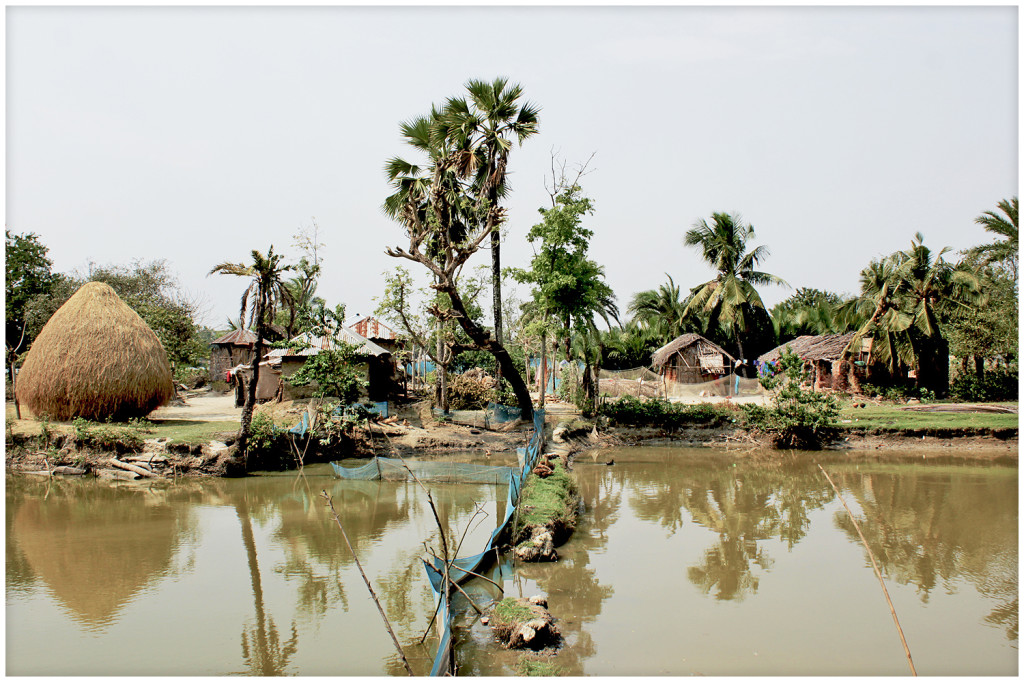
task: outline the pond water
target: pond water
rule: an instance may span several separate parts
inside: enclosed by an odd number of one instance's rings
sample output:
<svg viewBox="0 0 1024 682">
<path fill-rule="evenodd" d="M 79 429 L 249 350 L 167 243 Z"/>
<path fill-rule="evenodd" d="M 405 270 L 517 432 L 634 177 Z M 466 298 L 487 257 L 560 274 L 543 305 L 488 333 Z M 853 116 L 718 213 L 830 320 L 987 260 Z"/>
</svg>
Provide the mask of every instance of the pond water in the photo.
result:
<svg viewBox="0 0 1024 682">
<path fill-rule="evenodd" d="M 637 447 L 581 455 L 576 468 L 586 511 L 574 536 L 560 548 L 557 564 L 518 566 L 515 577 L 504 584 L 508 595 L 546 594 L 566 640 L 563 649 L 548 660 L 572 675 L 908 675 L 908 661 L 883 593 L 854 526 L 812 458 L 822 463 L 856 516 L 882 572 L 919 675 L 1017 675 L 1018 648 L 1018 506 L 1017 467 L 930 463 L 927 457 L 904 463 L 856 463 L 805 452 L 782 460 L 744 457 L 702 449 Z M 485 628 L 464 619 L 459 652 L 463 675 L 509 675 L 522 654 L 484 652 Z"/>
<path fill-rule="evenodd" d="M 326 467 L 312 466 L 305 473 L 145 485 L 7 475 L 7 675 L 379 675 L 405 672 L 340 532 L 318 494 L 326 489 L 416 673 L 428 672 L 435 642 L 419 644 L 434 608 L 419 557 L 440 542 L 424 493 L 416 484 L 335 480 Z M 571 675 L 650 675 L 907 674 L 907 661 L 881 589 L 849 518 L 808 455 L 784 460 L 744 457 L 704 449 L 633 448 L 582 455 L 576 468 L 586 509 L 580 525 L 555 564 L 499 566 L 489 572 L 512 595 L 546 594 L 566 643 L 550 660 Z M 880 566 L 920 675 L 1017 674 L 1018 632 L 1017 467 L 960 463 L 849 463 L 819 456 L 858 519 Z M 469 526 L 464 555 L 477 551 L 504 510 L 505 486 L 432 485 L 440 516 L 458 536 Z M 512 675 L 522 654 L 495 649 L 486 628 L 468 613 L 459 618 L 457 658 L 461 674 Z M 498 597 L 496 589 L 478 581 L 467 587 L 479 603 Z"/>
</svg>

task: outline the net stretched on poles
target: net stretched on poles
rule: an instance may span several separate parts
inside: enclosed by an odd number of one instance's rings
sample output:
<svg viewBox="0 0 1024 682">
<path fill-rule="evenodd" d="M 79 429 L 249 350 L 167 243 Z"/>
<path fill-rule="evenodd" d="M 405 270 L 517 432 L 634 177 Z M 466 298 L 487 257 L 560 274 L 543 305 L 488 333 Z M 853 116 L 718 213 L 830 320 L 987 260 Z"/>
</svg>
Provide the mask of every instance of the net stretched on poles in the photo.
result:
<svg viewBox="0 0 1024 682">
<path fill-rule="evenodd" d="M 730 374 L 716 380 L 694 383 L 681 383 L 669 380 L 665 381 L 665 396 L 669 399 L 689 400 L 714 397 L 749 397 L 765 395 L 765 390 L 757 379 L 742 378 L 734 374 Z"/>
<path fill-rule="evenodd" d="M 645 367 L 624 370 L 601 370 L 599 382 L 601 395 L 614 398 L 625 396 L 642 397 L 666 397 L 665 382 L 662 376 Z"/>
<path fill-rule="evenodd" d="M 340 478 L 358 480 L 374 480 L 397 481 L 413 480 L 413 474 L 421 481 L 444 483 L 464 483 L 507 484 L 511 473 L 515 470 L 513 467 L 480 465 L 468 463 L 433 461 L 402 460 L 397 458 L 377 457 L 360 467 L 347 467 L 331 462 L 333 469 Z"/>
</svg>

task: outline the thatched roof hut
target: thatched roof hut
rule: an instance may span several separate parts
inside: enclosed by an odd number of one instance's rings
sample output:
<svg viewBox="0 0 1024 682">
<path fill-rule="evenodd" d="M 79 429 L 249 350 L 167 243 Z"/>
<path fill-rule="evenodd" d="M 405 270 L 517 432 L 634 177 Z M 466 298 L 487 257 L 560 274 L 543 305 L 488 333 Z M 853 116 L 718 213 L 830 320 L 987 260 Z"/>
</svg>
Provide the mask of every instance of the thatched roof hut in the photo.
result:
<svg viewBox="0 0 1024 682">
<path fill-rule="evenodd" d="M 732 371 L 735 360 L 729 353 L 716 344 L 695 333 L 684 333 L 652 354 L 652 366 L 668 379 L 684 383 L 695 383 L 715 379 Z"/>
<path fill-rule="evenodd" d="M 847 346 L 854 335 L 854 332 L 843 334 L 821 335 L 803 335 L 789 341 L 760 356 L 757 361 L 764 362 L 778 362 L 784 349 L 788 347 L 790 351 L 805 361 L 827 361 L 832 362 L 842 359 Z"/>
<path fill-rule="evenodd" d="M 89 282 L 82 286 L 50 319 L 36 338 L 19 373 L 17 388 L 19 398 L 25 402 L 35 415 L 63 421 L 78 417 L 99 420 L 110 418 L 118 420 L 144 416 L 175 396 L 171 371 L 166 353 L 159 339 L 136 312 L 121 300 L 109 285 L 98 282 Z"/>
</svg>

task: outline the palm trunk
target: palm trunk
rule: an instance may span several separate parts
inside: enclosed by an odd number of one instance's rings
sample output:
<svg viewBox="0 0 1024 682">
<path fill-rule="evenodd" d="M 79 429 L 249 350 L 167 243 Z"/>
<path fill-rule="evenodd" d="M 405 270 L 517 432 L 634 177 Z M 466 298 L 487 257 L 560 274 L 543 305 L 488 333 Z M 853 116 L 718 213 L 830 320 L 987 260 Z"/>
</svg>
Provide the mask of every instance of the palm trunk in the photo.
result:
<svg viewBox="0 0 1024 682">
<path fill-rule="evenodd" d="M 238 450 L 242 455 L 244 464 L 248 467 L 247 452 L 247 443 L 251 427 L 252 418 L 256 401 L 256 396 L 261 356 L 265 335 L 263 321 L 264 307 L 261 300 L 257 310 L 257 339 L 254 349 L 254 355 L 252 363 L 252 377 L 247 389 L 247 393 L 241 416 Z"/>
<path fill-rule="evenodd" d="M 502 316 L 501 310 L 500 247 L 500 229 L 494 228 L 491 234 L 492 272 L 492 303 L 494 311 L 494 333 L 495 339 L 500 345 L 503 341 Z M 496 368 L 496 373 L 499 384 L 502 377 L 502 370 L 499 363 Z"/>
<path fill-rule="evenodd" d="M 547 355 L 546 332 L 541 332 L 541 361 L 540 376 L 539 407 L 543 410 L 545 403 L 547 379 Z"/>
</svg>

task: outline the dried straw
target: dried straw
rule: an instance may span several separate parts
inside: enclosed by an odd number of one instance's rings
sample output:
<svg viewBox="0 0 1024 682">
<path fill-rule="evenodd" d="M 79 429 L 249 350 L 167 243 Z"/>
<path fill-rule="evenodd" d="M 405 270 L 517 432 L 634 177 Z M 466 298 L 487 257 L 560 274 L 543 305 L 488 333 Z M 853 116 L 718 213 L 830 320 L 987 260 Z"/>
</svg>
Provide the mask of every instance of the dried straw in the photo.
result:
<svg viewBox="0 0 1024 682">
<path fill-rule="evenodd" d="M 18 377 L 18 394 L 36 415 L 66 421 L 79 416 L 95 420 L 113 419 L 120 420 L 143 416 L 168 401 L 174 394 L 171 372 L 166 353 L 159 339 L 136 312 L 121 300 L 108 284 L 91 282 L 82 286 L 51 318 L 34 341 Z"/>
</svg>

